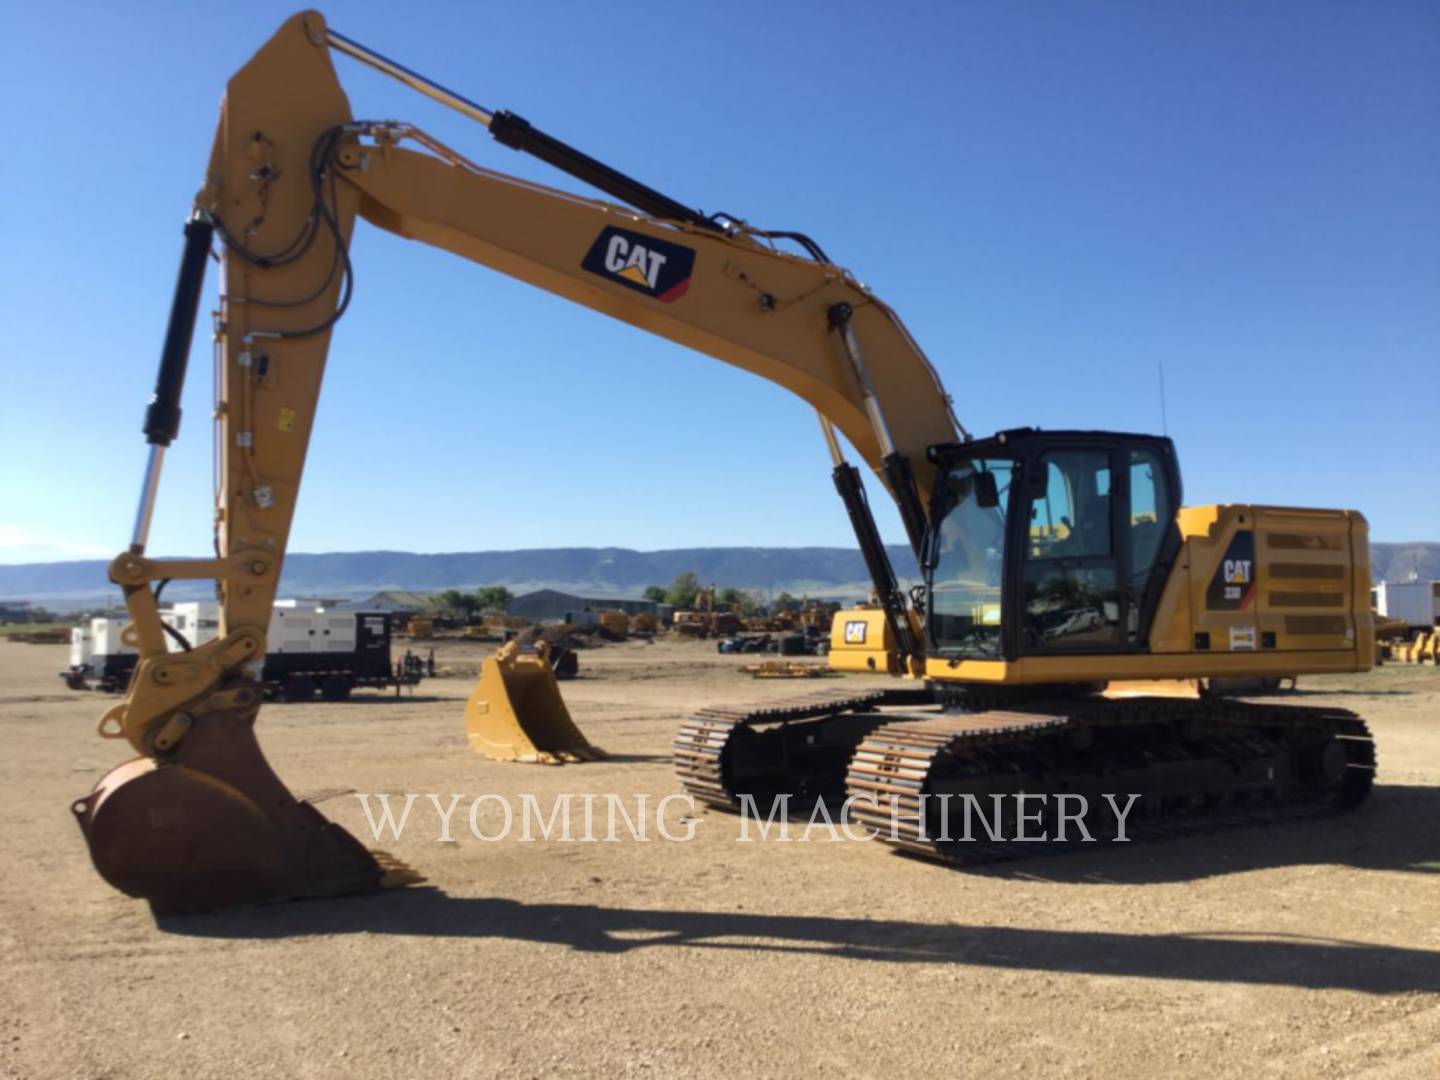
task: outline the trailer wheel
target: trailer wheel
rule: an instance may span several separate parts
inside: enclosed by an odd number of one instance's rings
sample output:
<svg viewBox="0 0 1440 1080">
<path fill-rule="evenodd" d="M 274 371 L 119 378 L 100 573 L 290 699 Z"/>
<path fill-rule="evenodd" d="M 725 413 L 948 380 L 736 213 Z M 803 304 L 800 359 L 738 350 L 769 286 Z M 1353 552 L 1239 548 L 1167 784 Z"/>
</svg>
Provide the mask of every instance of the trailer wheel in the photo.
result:
<svg viewBox="0 0 1440 1080">
<path fill-rule="evenodd" d="M 283 701 L 290 703 L 300 703 L 312 700 L 316 692 L 316 686 L 314 680 L 306 675 L 292 675 L 286 678 L 281 690 L 281 697 Z"/>
<path fill-rule="evenodd" d="M 351 679 L 347 675 L 333 674 L 326 677 L 321 684 L 320 691 L 322 698 L 326 701 L 332 702 L 343 701 L 349 697 L 352 687 Z"/>
<path fill-rule="evenodd" d="M 85 679 L 83 673 L 75 671 L 71 671 L 63 674 L 63 677 L 67 687 L 72 690 L 79 691 L 86 689 Z"/>
</svg>

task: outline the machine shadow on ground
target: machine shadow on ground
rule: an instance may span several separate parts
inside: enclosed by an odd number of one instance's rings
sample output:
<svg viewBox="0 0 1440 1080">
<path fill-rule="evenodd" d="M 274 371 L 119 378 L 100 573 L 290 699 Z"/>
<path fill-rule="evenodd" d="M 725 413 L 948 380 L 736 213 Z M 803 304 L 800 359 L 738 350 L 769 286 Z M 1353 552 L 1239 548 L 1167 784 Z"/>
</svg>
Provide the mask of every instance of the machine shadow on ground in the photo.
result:
<svg viewBox="0 0 1440 1080">
<path fill-rule="evenodd" d="M 1300 936 L 1216 934 L 1131 934 L 1093 931 L 1047 930 L 821 916 L 627 909 L 585 904 L 527 904 L 505 899 L 448 897 L 437 889 L 418 888 L 333 901 L 301 903 L 160 920 L 164 931 L 206 938 L 263 939 L 354 933 L 435 937 L 508 939 L 593 953 L 621 954 L 641 949 L 676 947 L 815 956 L 894 963 L 954 964 L 1003 969 L 1346 990 L 1377 994 L 1440 992 L 1440 952 Z"/>
<path fill-rule="evenodd" d="M 1440 787 L 1379 784 L 1357 810 L 1307 822 L 1238 828 L 1170 841 L 1150 841 L 1124 845 L 1101 843 L 1059 857 L 1026 859 L 961 872 L 1079 885 L 1134 885 L 1174 883 L 1271 868 L 1304 865 L 1331 865 L 1365 870 L 1440 875 Z"/>
<path fill-rule="evenodd" d="M 650 764 L 663 765 L 668 767 L 673 764 L 673 756 L 668 754 L 655 754 L 624 752 L 607 752 L 604 758 L 599 761 L 599 765 L 614 764 Z"/>
<path fill-rule="evenodd" d="M 1306 697 L 1348 697 L 1379 698 L 1413 696 L 1417 691 L 1400 688 L 1329 688 L 1313 689 L 1301 687 L 1272 698 L 1263 699 L 1268 703 L 1284 704 L 1285 698 Z"/>
<path fill-rule="evenodd" d="M 1147 934 L 977 926 L 957 923 L 735 912 L 628 909 L 589 904 L 529 904 L 506 899 L 450 897 L 436 888 L 411 888 L 367 896 L 288 904 L 157 920 L 162 931 L 204 938 L 267 939 L 350 933 L 515 940 L 609 954 L 665 946 L 798 954 L 899 963 L 957 964 L 1006 969 L 1350 990 L 1375 994 L 1440 993 L 1440 952 L 1322 938 L 1265 934 Z M 1377 788 L 1371 804 L 1354 814 L 1311 823 L 1240 830 L 1201 838 L 1140 844 L 1130 849 L 1030 860 L 976 873 L 1007 875 L 1064 884 L 1101 885 L 1177 881 L 1286 865 L 1329 864 L 1378 871 L 1440 874 L 1440 789 L 1389 785 Z M 935 865 L 935 874 L 965 873 Z"/>
</svg>

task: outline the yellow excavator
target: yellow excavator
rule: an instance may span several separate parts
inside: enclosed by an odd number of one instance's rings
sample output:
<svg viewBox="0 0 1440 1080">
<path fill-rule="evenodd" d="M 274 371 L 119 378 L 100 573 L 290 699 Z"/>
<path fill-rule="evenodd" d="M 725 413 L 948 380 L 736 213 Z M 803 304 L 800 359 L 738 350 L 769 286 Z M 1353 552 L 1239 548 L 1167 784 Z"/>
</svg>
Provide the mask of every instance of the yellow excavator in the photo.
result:
<svg viewBox="0 0 1440 1080">
<path fill-rule="evenodd" d="M 136 751 L 72 806 L 99 873 L 114 886 L 167 912 L 372 890 L 408 877 L 291 793 L 267 764 L 253 732 L 261 697 L 254 679 L 286 548 L 332 330 L 352 300 L 350 241 L 355 219 L 443 249 L 768 379 L 813 405 L 904 679 L 892 688 L 822 693 L 752 709 L 704 709 L 684 722 L 674 753 L 681 784 L 705 803 L 729 809 L 765 796 L 864 799 L 896 848 L 960 863 L 994 855 L 934 829 L 935 794 L 1140 792 L 1145 823 L 1157 833 L 1325 813 L 1356 804 L 1370 788 L 1374 757 L 1364 722 L 1342 710 L 1136 697 L 1114 702 L 1097 694 L 1107 681 L 1358 671 L 1372 662 L 1366 523 L 1358 513 L 1234 505 L 1182 509 L 1176 450 L 1165 437 L 1083 431 L 1012 430 L 977 440 L 960 427 L 936 372 L 893 310 L 803 234 L 691 209 L 548 135 L 511 112 L 487 110 L 329 28 L 317 12 L 296 14 L 229 81 L 208 167 L 190 219 L 156 386 L 143 423 L 150 450 L 131 545 L 108 570 L 124 594 L 140 659 L 124 700 L 103 716 L 99 731 Z M 219 247 L 216 557 L 196 560 L 151 559 L 145 547 L 164 454 L 179 431 L 181 390 L 207 259 Z M 408 123 L 355 120 L 331 63 L 336 51 L 376 68 L 477 122 L 505 147 L 536 156 L 608 196 L 602 201 L 494 172 Z M 159 586 L 171 579 L 214 579 L 222 606 L 220 633 L 213 641 L 172 653 L 156 606 Z M 895 501 L 925 582 L 907 598 L 897 583 L 842 436 Z"/>
</svg>

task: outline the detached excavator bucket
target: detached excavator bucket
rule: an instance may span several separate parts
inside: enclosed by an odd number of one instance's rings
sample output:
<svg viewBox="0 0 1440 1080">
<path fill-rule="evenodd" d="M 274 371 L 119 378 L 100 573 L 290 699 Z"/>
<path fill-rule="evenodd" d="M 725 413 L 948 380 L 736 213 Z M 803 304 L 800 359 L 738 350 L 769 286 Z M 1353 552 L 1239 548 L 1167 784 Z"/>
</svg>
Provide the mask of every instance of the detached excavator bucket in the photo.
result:
<svg viewBox="0 0 1440 1080">
<path fill-rule="evenodd" d="M 248 708 L 198 717 L 173 752 L 161 758 L 136 758 L 109 771 L 90 794 L 72 804 L 97 870 L 106 881 L 127 895 L 148 900 L 157 914 L 173 914 L 292 899 L 366 892 L 420 881 L 419 876 L 383 853 L 367 851 L 346 829 L 327 820 L 309 804 L 296 799 L 274 773 L 259 748 L 253 728 L 258 702 Z"/>
<path fill-rule="evenodd" d="M 550 764 L 605 759 L 606 755 L 601 749 L 590 744 L 572 720 L 562 698 L 549 655 L 549 646 L 543 640 L 531 649 L 511 641 L 483 662 L 480 677 L 466 705 L 465 728 L 472 747 L 478 754 L 495 760 Z"/>
</svg>

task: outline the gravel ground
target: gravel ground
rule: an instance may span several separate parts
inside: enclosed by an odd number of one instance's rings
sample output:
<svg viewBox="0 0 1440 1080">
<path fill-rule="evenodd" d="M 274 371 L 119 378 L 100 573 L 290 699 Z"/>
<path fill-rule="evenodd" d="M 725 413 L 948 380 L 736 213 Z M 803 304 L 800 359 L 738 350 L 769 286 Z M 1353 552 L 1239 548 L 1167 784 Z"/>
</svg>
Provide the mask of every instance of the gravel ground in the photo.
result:
<svg viewBox="0 0 1440 1080">
<path fill-rule="evenodd" d="M 0 1076 L 33 1077 L 725 1075 L 894 1075 L 902 1071 L 997 1076 L 1440 1076 L 1440 672 L 1391 666 L 1359 677 L 1302 679 L 1299 701 L 1350 707 L 1370 719 L 1380 747 L 1379 786 L 1362 810 L 1340 819 L 1031 860 L 988 872 L 959 872 L 897 856 L 863 841 L 742 841 L 739 820 L 670 804 L 665 827 L 687 843 L 657 836 L 652 807 L 675 790 L 668 745 L 681 716 L 698 705 L 792 694 L 809 683 L 755 683 L 702 643 L 616 645 L 584 653 L 581 679 L 563 685 L 574 718 L 612 761 L 553 769 L 484 762 L 467 749 L 460 711 L 484 646 L 444 644 L 438 660 L 463 677 L 429 680 L 412 699 L 265 707 L 259 729 L 270 760 L 294 790 L 370 842 L 358 792 L 462 794 L 447 844 L 434 809 L 422 796 L 400 840 L 382 844 L 428 877 L 426 887 L 156 922 L 146 906 L 113 892 L 94 873 L 67 806 L 124 754 L 93 732 L 104 698 L 63 688 L 64 648 L 0 643 L 0 806 L 6 860 L 0 893 Z M 483 793 L 550 806 L 555 796 L 648 798 L 651 839 L 539 840 L 478 841 L 469 831 L 468 808 Z M 504 825 L 499 799 L 482 802 L 475 822 L 489 835 Z"/>
</svg>

